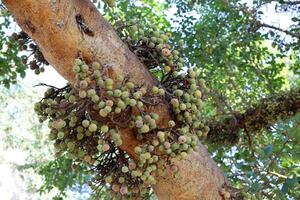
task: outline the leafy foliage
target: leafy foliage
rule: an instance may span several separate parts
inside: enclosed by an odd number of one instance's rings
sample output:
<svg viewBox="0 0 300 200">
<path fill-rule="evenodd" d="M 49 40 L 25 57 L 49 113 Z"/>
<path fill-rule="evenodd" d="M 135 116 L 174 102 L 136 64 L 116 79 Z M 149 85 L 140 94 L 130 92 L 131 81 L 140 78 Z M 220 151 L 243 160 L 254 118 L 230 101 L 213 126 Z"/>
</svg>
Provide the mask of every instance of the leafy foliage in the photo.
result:
<svg viewBox="0 0 300 200">
<path fill-rule="evenodd" d="M 11 19 L 9 13 L 5 10 L 1 9 L 0 14 L 1 21 L 0 24 L 0 67 L 0 84 L 6 86 L 4 87 L 8 87 L 12 84 L 15 84 L 18 76 L 19 75 L 24 78 L 25 74 L 26 65 L 22 64 L 21 61 L 18 56 L 19 51 L 18 48 L 17 44 L 13 43 L 11 43 L 9 38 L 7 37 L 7 33 L 6 33 L 10 27 L 11 23 Z"/>
</svg>

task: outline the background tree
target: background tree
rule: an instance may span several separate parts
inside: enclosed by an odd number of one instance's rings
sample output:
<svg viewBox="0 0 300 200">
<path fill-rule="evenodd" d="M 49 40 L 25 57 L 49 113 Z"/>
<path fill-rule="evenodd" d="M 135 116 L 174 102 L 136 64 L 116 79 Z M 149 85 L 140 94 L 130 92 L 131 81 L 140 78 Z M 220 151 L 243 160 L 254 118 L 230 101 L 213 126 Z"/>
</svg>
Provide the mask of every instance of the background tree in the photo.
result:
<svg viewBox="0 0 300 200">
<path fill-rule="evenodd" d="M 221 1 L 173 1 L 164 3 L 160 8 L 159 3 L 151 1 L 144 1 L 138 4 L 126 1 L 119 1 L 117 7 L 112 10 L 108 8 L 104 9 L 108 20 L 114 23 L 113 15 L 118 14 L 124 22 L 133 17 L 139 18 L 141 24 L 155 24 L 162 29 L 175 31 L 175 42 L 183 37 L 183 45 L 188 47 L 184 53 L 187 67 L 199 66 L 201 75 L 208 83 L 211 92 L 206 95 L 205 118 L 211 119 L 209 123 L 211 130 L 208 136 L 209 148 L 213 154 L 215 159 L 228 174 L 236 187 L 241 187 L 245 191 L 256 194 L 256 198 L 271 198 L 298 197 L 297 189 L 290 190 L 299 183 L 299 159 L 297 155 L 299 144 L 297 132 L 299 121 L 296 115 L 299 109 L 299 90 L 295 89 L 289 93 L 274 95 L 281 91 L 289 89 L 291 85 L 298 85 L 299 64 L 297 58 L 299 54 L 299 16 L 292 11 L 297 8 L 298 3 L 282 2 L 272 2 L 280 12 L 291 11 L 294 24 L 287 30 L 263 22 L 261 8 L 271 2 L 254 2 L 251 7 L 236 1 L 227 2 Z M 75 81 L 68 70 L 62 68 L 65 61 L 58 61 L 52 58 L 51 62 L 70 82 Z M 20 27 L 32 34 L 32 38 L 40 43 L 46 38 L 35 38 L 31 25 L 25 21 Z M 177 7 L 177 13 L 174 20 L 165 17 L 166 10 L 170 7 Z M 46 42 L 39 46 L 47 58 L 52 56 L 45 47 Z M 273 116 L 285 118 L 295 116 L 295 117 L 281 123 Z M 6 60 L 11 59 L 18 63 L 14 52 Z M 157 78 L 161 79 L 159 71 L 151 70 Z M 272 40 L 272 48 L 268 46 L 268 40 Z M 292 74 L 291 80 L 283 72 Z M 153 10 L 157 11 L 157 15 L 151 14 Z M 44 71 L 35 67 L 36 72 Z M 88 34 L 89 30 L 83 30 L 84 34 Z M 6 67 L 9 72 L 14 67 Z M 10 7 L 19 10 L 20 6 Z M 261 99 L 267 96 L 273 96 L 267 99 Z M 70 43 L 62 42 L 62 46 Z M 216 183 L 214 187 L 221 187 Z M 263 28 L 268 31 L 259 31 Z M 6 1 L 10 3 L 13 5 L 13 1 Z M 14 80 L 12 75 L 9 80 Z M 73 60 L 69 59 L 69 65 Z M 189 199 L 187 194 L 183 194 Z"/>
</svg>

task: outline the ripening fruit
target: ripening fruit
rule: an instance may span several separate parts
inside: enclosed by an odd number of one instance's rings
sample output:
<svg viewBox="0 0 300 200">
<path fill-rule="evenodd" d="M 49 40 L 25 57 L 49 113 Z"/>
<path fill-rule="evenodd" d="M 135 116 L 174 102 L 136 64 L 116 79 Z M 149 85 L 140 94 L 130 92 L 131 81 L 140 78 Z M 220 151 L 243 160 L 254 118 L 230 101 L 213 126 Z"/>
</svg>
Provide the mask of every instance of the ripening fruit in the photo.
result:
<svg viewBox="0 0 300 200">
<path fill-rule="evenodd" d="M 134 33 L 138 32 L 138 27 L 136 25 L 132 25 L 130 28 L 132 33 Z"/>
<path fill-rule="evenodd" d="M 91 132 L 95 132 L 97 129 L 97 125 L 93 123 L 91 123 L 88 128 L 89 131 Z"/>
<path fill-rule="evenodd" d="M 135 153 L 140 154 L 142 151 L 141 147 L 137 146 L 134 148 Z"/>
<path fill-rule="evenodd" d="M 111 184 L 113 180 L 112 177 L 113 176 L 108 176 L 105 178 L 105 182 L 109 184 Z"/>
<path fill-rule="evenodd" d="M 128 187 L 126 186 L 122 186 L 120 189 L 120 193 L 123 195 L 127 194 L 128 192 Z"/>
<path fill-rule="evenodd" d="M 95 78 L 96 79 L 100 78 L 101 74 L 102 73 L 98 70 L 95 70 L 93 74 L 93 75 Z"/>
<path fill-rule="evenodd" d="M 165 133 L 161 131 L 160 130 L 157 134 L 157 137 L 161 140 L 165 138 Z"/>
<path fill-rule="evenodd" d="M 114 7 L 116 5 L 115 0 L 105 0 L 109 7 Z"/>
<path fill-rule="evenodd" d="M 78 133 L 82 133 L 84 130 L 85 129 L 81 126 L 78 126 L 76 129 L 76 130 Z"/>
<path fill-rule="evenodd" d="M 105 109 L 101 109 L 99 112 L 99 115 L 102 117 L 107 117 L 108 113 L 108 111 L 107 113 Z"/>
<path fill-rule="evenodd" d="M 165 143 L 164 141 L 164 147 L 167 149 L 171 148 L 171 144 L 170 143 L 166 141 Z"/>
<path fill-rule="evenodd" d="M 127 173 L 129 170 L 130 169 L 126 166 L 123 166 L 121 170 L 123 173 Z"/>
<path fill-rule="evenodd" d="M 196 90 L 194 94 L 195 97 L 200 98 L 201 98 L 202 94 L 200 90 Z"/>
<path fill-rule="evenodd" d="M 139 92 L 135 92 L 133 95 L 134 99 L 138 100 L 139 98 L 140 100 L 140 96 L 141 96 Z"/>
<path fill-rule="evenodd" d="M 145 114 L 144 119 L 149 122 L 152 118 L 151 117 L 150 115 L 146 115 Z"/>
<path fill-rule="evenodd" d="M 151 158 L 151 154 L 148 152 L 147 151 L 144 155 L 144 158 L 148 160 Z"/>
<path fill-rule="evenodd" d="M 73 151 L 75 147 L 75 146 L 74 142 L 67 142 L 67 146 L 70 151 Z"/>
<path fill-rule="evenodd" d="M 108 113 L 110 113 L 112 111 L 112 107 L 108 106 L 105 106 L 104 110 Z"/>
<path fill-rule="evenodd" d="M 180 105 L 180 110 L 182 110 L 183 111 L 187 109 L 187 108 L 186 104 L 182 103 Z"/>
<path fill-rule="evenodd" d="M 189 70 L 189 75 L 191 78 L 195 78 L 196 76 L 196 72 L 192 70 Z"/>
<path fill-rule="evenodd" d="M 159 145 L 159 141 L 157 139 L 153 139 L 155 140 L 152 140 L 152 145 L 154 146 L 158 146 Z"/>
<path fill-rule="evenodd" d="M 104 105 L 103 107 L 105 107 L 105 105 L 108 106 L 112 107 L 114 104 L 115 103 L 111 100 L 108 100 L 104 103 L 103 101 Z"/>
<path fill-rule="evenodd" d="M 151 152 L 153 152 L 155 148 L 154 147 L 153 145 L 149 145 L 148 147 L 148 151 Z"/>
<path fill-rule="evenodd" d="M 168 123 L 168 126 L 171 128 L 175 126 L 176 125 L 174 121 L 172 120 L 171 119 Z"/>
<path fill-rule="evenodd" d="M 90 123 L 88 120 L 83 120 L 82 122 L 82 126 L 86 128 L 89 127 Z"/>
<path fill-rule="evenodd" d="M 100 98 L 98 95 L 93 95 L 91 98 L 91 100 L 95 103 L 99 102 Z"/>
<path fill-rule="evenodd" d="M 82 133 L 78 133 L 76 136 L 78 140 L 82 140 L 84 138 L 84 134 Z"/>
<path fill-rule="evenodd" d="M 198 130 L 196 133 L 198 137 L 202 137 L 202 133 L 203 135 L 202 131 Z"/>
<path fill-rule="evenodd" d="M 159 115 L 156 113 L 150 113 L 150 115 L 154 120 L 158 120 L 159 119 Z"/>
<path fill-rule="evenodd" d="M 93 61 L 92 66 L 94 70 L 99 70 L 100 68 L 100 63 L 96 62 L 94 62 Z"/>
<path fill-rule="evenodd" d="M 106 93 L 108 97 L 113 97 L 114 94 L 113 91 L 109 90 L 110 91 L 106 91 L 108 92 Z M 106 88 L 108 89 L 112 89 L 112 87 L 110 88 Z"/>
<path fill-rule="evenodd" d="M 117 89 L 115 90 L 114 91 L 114 97 L 120 97 L 122 95 L 122 91 L 118 89 Z"/>
<path fill-rule="evenodd" d="M 137 102 L 136 101 L 135 99 L 130 99 L 129 104 L 131 107 L 135 106 Z"/>
<path fill-rule="evenodd" d="M 119 192 L 120 188 L 120 186 L 116 184 L 113 184 L 112 186 L 112 190 L 115 192 Z"/>
<path fill-rule="evenodd" d="M 157 128 L 156 121 L 153 119 L 152 118 L 149 122 L 150 129 L 153 130 L 153 129 Z"/>
<path fill-rule="evenodd" d="M 119 74 L 118 74 L 116 78 L 116 79 L 118 82 L 122 82 L 124 79 L 123 75 Z"/>
<path fill-rule="evenodd" d="M 58 119 L 60 120 L 53 121 L 51 126 L 56 129 L 59 130 L 66 126 L 66 122 L 64 120 Z"/>
<path fill-rule="evenodd" d="M 64 132 L 60 131 L 59 133 L 58 131 L 57 138 L 61 140 L 62 139 L 64 138 Z"/>
<path fill-rule="evenodd" d="M 183 95 L 183 91 L 181 90 L 176 90 L 175 93 L 175 95 L 179 97 Z"/>
<path fill-rule="evenodd" d="M 98 108 L 101 109 L 105 107 L 107 105 L 106 102 L 102 101 L 101 100 L 98 104 Z"/>
<path fill-rule="evenodd" d="M 145 124 L 139 129 L 141 133 L 146 133 L 150 131 L 150 129 L 148 125 Z"/>
<path fill-rule="evenodd" d="M 87 94 L 86 91 L 82 90 L 80 90 L 79 93 L 79 97 L 82 98 L 86 98 Z"/>
<path fill-rule="evenodd" d="M 172 70 L 170 66 L 165 66 L 164 68 L 165 72 L 169 73 L 171 70 Z"/>
<path fill-rule="evenodd" d="M 210 130 L 211 129 L 207 126 L 204 127 L 204 132 L 207 132 L 207 134 Z"/>
<path fill-rule="evenodd" d="M 102 147 L 103 152 L 108 151 L 110 148 L 111 147 L 107 144 L 104 144 Z"/>
<path fill-rule="evenodd" d="M 119 139 L 114 141 L 115 145 L 119 147 L 120 146 L 122 145 L 122 141 L 123 140 Z"/>
<path fill-rule="evenodd" d="M 119 177 L 118 180 L 118 182 L 122 184 L 123 183 L 125 182 L 125 178 L 123 177 Z"/>
<path fill-rule="evenodd" d="M 76 101 L 76 97 L 74 95 L 70 95 L 70 97 L 68 99 L 70 103 L 75 103 Z"/>
<path fill-rule="evenodd" d="M 138 120 L 135 122 L 135 126 L 138 128 L 141 128 L 143 125 L 143 121 L 142 120 Z"/>
<path fill-rule="evenodd" d="M 102 79 L 98 79 L 97 82 L 98 86 L 103 87 L 105 83 L 104 82 Z"/>
<path fill-rule="evenodd" d="M 87 93 L 88 98 L 89 97 L 93 97 L 91 96 L 96 95 L 96 91 L 93 89 L 89 89 Z"/>
<path fill-rule="evenodd" d="M 126 108 L 126 104 L 121 100 L 120 99 L 117 103 L 117 105 L 120 109 L 124 110 Z"/>
<path fill-rule="evenodd" d="M 105 78 L 105 82 L 104 80 L 106 86 L 113 86 L 113 82 L 114 83 L 112 79 L 108 78 L 106 80 Z"/>
<path fill-rule="evenodd" d="M 190 86 L 190 90 L 193 91 L 195 91 L 197 88 L 196 84 L 191 84 Z"/>
<path fill-rule="evenodd" d="M 155 43 L 151 42 L 147 45 L 151 48 L 155 48 Z"/>
<path fill-rule="evenodd" d="M 170 56 L 171 54 L 170 50 L 166 48 L 163 48 L 162 51 L 162 55 L 166 57 Z"/>
<path fill-rule="evenodd" d="M 178 142 L 181 144 L 184 144 L 186 141 L 186 137 L 185 136 L 181 136 L 178 138 Z"/>
<path fill-rule="evenodd" d="M 81 80 L 83 81 L 80 81 L 79 85 L 81 89 L 84 89 L 88 87 L 88 82 L 85 80 Z"/>
<path fill-rule="evenodd" d="M 121 98 L 124 100 L 128 98 L 130 94 L 128 93 L 130 92 L 125 91 L 123 92 L 122 93 Z"/>
<path fill-rule="evenodd" d="M 158 93 L 160 96 L 164 96 L 165 94 L 165 90 L 161 88 L 160 88 L 158 92 Z"/>
<path fill-rule="evenodd" d="M 173 98 L 172 100 L 171 98 L 171 102 L 172 106 L 176 108 L 179 107 L 179 103 L 178 99 Z"/>
<path fill-rule="evenodd" d="M 141 109 L 143 106 L 143 102 L 139 101 L 138 100 L 137 107 Z"/>
<path fill-rule="evenodd" d="M 154 86 L 151 91 L 153 94 L 157 94 L 159 92 L 159 88 L 155 86 Z"/>
<path fill-rule="evenodd" d="M 109 127 L 106 125 L 102 125 L 101 128 L 101 132 L 106 133 L 109 131 Z"/>
<path fill-rule="evenodd" d="M 76 65 L 74 65 L 72 70 L 73 70 L 74 73 L 79 73 L 80 71 L 80 66 Z"/>
<path fill-rule="evenodd" d="M 81 59 L 77 58 L 75 60 L 75 65 L 79 66 L 83 64 L 83 61 Z"/>
<path fill-rule="evenodd" d="M 116 107 L 114 111 L 114 112 L 118 114 L 122 112 L 122 110 L 118 107 Z"/>
<path fill-rule="evenodd" d="M 156 48 L 159 52 L 160 51 L 163 49 L 164 45 L 160 43 L 156 46 Z"/>
<path fill-rule="evenodd" d="M 128 89 L 133 89 L 135 87 L 133 83 L 131 82 L 127 82 L 126 85 Z"/>
<path fill-rule="evenodd" d="M 183 159 L 184 159 L 189 155 L 185 152 L 181 152 L 180 155 L 182 158 Z"/>
<path fill-rule="evenodd" d="M 87 66 L 89 65 L 83 64 L 81 67 L 82 72 L 88 72 L 89 67 Z"/>
</svg>

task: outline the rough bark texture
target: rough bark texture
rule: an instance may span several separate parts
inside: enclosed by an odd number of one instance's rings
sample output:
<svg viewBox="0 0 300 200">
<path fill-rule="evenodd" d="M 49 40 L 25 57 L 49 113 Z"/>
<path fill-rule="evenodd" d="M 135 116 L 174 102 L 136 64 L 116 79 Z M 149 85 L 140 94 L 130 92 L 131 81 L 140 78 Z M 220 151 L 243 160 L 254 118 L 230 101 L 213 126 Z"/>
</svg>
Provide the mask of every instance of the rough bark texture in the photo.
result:
<svg viewBox="0 0 300 200">
<path fill-rule="evenodd" d="M 151 86 L 157 83 L 147 69 L 119 38 L 111 26 L 101 15 L 89 0 L 4 0 L 4 3 L 14 16 L 16 21 L 20 26 L 38 45 L 49 63 L 67 80 L 72 84 L 75 79 L 72 70 L 72 66 L 74 61 L 79 55 L 83 57 L 86 62 L 99 61 L 102 65 L 107 67 L 112 78 L 119 73 L 129 77 L 134 83 L 142 83 L 147 86 Z M 167 175 L 160 178 L 154 188 L 158 198 L 162 200 L 194 200 L 198 199 L 209 200 L 222 199 L 218 192 L 226 181 L 222 173 L 211 158 L 203 144 L 199 144 L 199 151 L 190 155 L 188 159 L 177 163 L 180 170 L 178 178 L 174 178 L 171 170 L 167 170 Z M 138 144 L 130 129 L 122 129 L 121 133 L 123 141 L 122 149 L 135 156 L 133 149 Z M 150 108 L 159 114 L 161 119 L 160 126 L 166 126 L 171 117 L 166 103 Z M 94 36 L 90 36 L 80 32 L 75 19 L 76 14 L 81 15 L 94 34 Z"/>
<path fill-rule="evenodd" d="M 300 112 L 300 88 L 296 88 L 286 93 L 281 94 L 273 95 L 268 98 L 262 99 L 258 104 L 254 105 L 248 109 L 243 113 L 236 112 L 219 121 L 214 121 L 210 123 L 210 131 L 208 135 L 208 140 L 213 143 L 221 143 L 236 144 L 239 138 L 239 134 L 241 130 L 250 134 L 254 134 L 264 129 L 268 128 L 277 122 L 294 116 Z"/>
</svg>

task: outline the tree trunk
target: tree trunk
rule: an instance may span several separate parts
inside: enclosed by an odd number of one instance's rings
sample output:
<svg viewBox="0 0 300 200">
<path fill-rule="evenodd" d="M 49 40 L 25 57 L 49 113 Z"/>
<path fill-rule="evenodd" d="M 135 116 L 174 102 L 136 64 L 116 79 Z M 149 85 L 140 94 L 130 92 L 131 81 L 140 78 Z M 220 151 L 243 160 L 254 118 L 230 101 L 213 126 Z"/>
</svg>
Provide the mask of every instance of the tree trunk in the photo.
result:
<svg viewBox="0 0 300 200">
<path fill-rule="evenodd" d="M 75 59 L 80 55 L 86 62 L 97 61 L 108 68 L 112 79 L 118 74 L 122 74 L 130 77 L 130 80 L 136 83 L 142 83 L 149 87 L 158 83 L 148 70 L 120 39 L 115 32 L 112 27 L 101 15 L 93 4 L 88 0 L 4 0 L 3 2 L 12 13 L 16 21 L 25 32 L 37 43 L 48 62 L 67 80 L 72 84 L 75 80 L 75 76 L 71 69 Z M 157 184 L 153 187 L 158 198 L 162 200 L 190 200 L 203 199 L 212 200 L 224 198 L 218 193 L 226 181 L 225 177 L 208 154 L 206 148 L 199 142 L 199 150 L 191 154 L 188 159 L 180 162 L 174 161 L 179 169 L 179 175 L 174 177 L 169 168 L 165 176 L 158 178 Z M 132 132 L 129 128 L 121 130 L 121 135 L 123 142 L 122 149 L 134 157 L 136 156 L 133 150 L 138 143 Z M 171 116 L 169 112 L 168 105 L 165 103 L 149 108 L 160 115 L 160 127 L 166 127 Z M 75 19 L 76 14 L 80 14 L 84 18 L 85 22 L 93 32 L 93 36 L 87 35 L 80 31 Z"/>
</svg>

